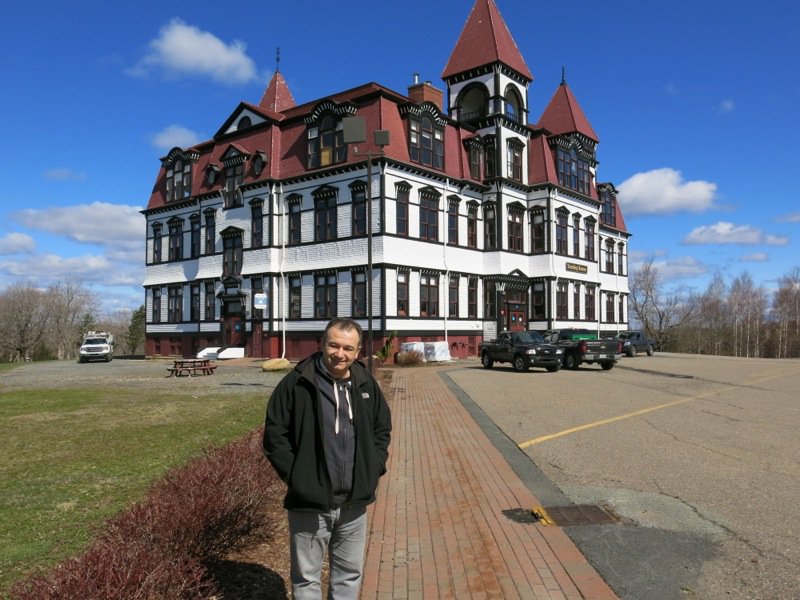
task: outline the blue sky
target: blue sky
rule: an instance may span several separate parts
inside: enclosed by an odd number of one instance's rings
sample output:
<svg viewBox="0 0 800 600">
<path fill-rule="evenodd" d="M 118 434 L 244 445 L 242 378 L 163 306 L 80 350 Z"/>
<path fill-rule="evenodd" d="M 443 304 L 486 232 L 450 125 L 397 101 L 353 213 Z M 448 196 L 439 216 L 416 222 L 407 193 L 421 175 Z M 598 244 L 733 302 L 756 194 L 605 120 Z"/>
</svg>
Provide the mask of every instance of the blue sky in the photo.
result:
<svg viewBox="0 0 800 600">
<path fill-rule="evenodd" d="M 94 288 L 107 312 L 137 308 L 143 301 L 145 221 L 141 214 L 154 184 L 160 158 L 170 149 L 210 138 L 242 100 L 257 103 L 276 65 L 276 46 L 281 48 L 280 68 L 298 104 L 372 81 L 405 94 L 415 72 L 444 90 L 440 77 L 474 1 L 376 3 L 367 1 L 226 3 L 210 2 L 43 2 L 36 0 L 5 7 L 1 59 L 4 92 L 0 95 L 2 185 L 0 189 L 0 290 L 19 280 L 42 286 L 71 277 Z M 495 0 L 534 77 L 529 93 L 530 121 L 536 122 L 566 72 L 566 79 L 600 139 L 598 179 L 617 185 L 631 239 L 631 269 L 651 255 L 666 282 L 702 291 L 717 271 L 729 282 L 745 271 L 769 291 L 800 261 L 800 206 L 795 182 L 800 98 L 800 7 L 790 0 L 552 2 Z"/>
</svg>

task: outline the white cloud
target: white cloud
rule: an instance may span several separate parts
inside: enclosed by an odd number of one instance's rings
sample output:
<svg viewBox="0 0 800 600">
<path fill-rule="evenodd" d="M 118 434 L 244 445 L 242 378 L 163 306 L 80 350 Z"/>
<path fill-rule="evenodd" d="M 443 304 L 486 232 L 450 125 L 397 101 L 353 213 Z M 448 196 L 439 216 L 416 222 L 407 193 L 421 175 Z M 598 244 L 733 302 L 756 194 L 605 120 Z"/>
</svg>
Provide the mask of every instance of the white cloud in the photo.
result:
<svg viewBox="0 0 800 600">
<path fill-rule="evenodd" d="M 50 169 L 44 172 L 44 177 L 47 179 L 59 181 L 81 181 L 86 179 L 86 173 L 75 171 L 69 168 L 53 168 L 55 169 Z"/>
<path fill-rule="evenodd" d="M 717 185 L 703 180 L 683 181 L 681 172 L 670 168 L 661 168 L 633 175 L 619 185 L 618 199 L 625 215 L 667 214 L 683 211 L 700 212 L 714 208 Z"/>
<path fill-rule="evenodd" d="M 692 257 L 688 256 L 674 259 L 665 258 L 662 260 L 653 260 L 652 267 L 656 270 L 663 281 L 669 281 L 677 279 L 693 277 L 703 275 L 709 272 L 709 267 L 705 264 Z M 642 260 L 635 263 L 630 262 L 631 274 L 635 273 L 641 266 L 644 261 L 644 256 Z"/>
<path fill-rule="evenodd" d="M 34 239 L 27 235 L 21 233 L 13 232 L 1 238 L 0 239 L 0 255 L 8 255 L 22 253 L 28 253 L 34 250 L 36 245 Z"/>
<path fill-rule="evenodd" d="M 151 139 L 152 144 L 157 148 L 167 151 L 175 147 L 186 148 L 193 146 L 202 141 L 199 135 L 195 132 L 189 129 L 179 125 L 170 125 L 161 131 L 153 135 Z"/>
<path fill-rule="evenodd" d="M 178 18 L 175 18 L 162 28 L 158 37 L 149 43 L 150 50 L 129 73 L 136 76 L 146 76 L 152 71 L 157 71 L 168 77 L 187 75 L 209 76 L 215 81 L 225 84 L 239 84 L 249 82 L 259 77 L 254 61 L 246 55 L 246 46 L 238 40 L 227 44 L 214 35 L 187 24 Z"/>
<path fill-rule="evenodd" d="M 777 221 L 782 222 L 796 223 L 800 222 L 800 213 L 793 213 L 780 217 Z"/>
<path fill-rule="evenodd" d="M 59 235 L 80 243 L 90 243 L 117 247 L 143 244 L 145 233 L 145 218 L 139 212 L 141 208 L 132 206 L 99 202 L 88 204 L 51 208 L 43 210 L 35 209 L 28 209 L 11 214 L 12 218 L 29 228 Z"/>
<path fill-rule="evenodd" d="M 741 256 L 739 260 L 741 262 L 767 262 L 769 259 L 769 255 L 764 252 L 758 252 L 747 255 Z"/>
<path fill-rule="evenodd" d="M 693 230 L 684 238 L 683 243 L 693 245 L 716 244 L 735 244 L 750 245 L 763 244 L 777 246 L 782 246 L 788 244 L 788 238 L 765 233 L 761 230 L 748 225 L 737 225 L 723 220 L 712 225 L 698 227 Z"/>
</svg>

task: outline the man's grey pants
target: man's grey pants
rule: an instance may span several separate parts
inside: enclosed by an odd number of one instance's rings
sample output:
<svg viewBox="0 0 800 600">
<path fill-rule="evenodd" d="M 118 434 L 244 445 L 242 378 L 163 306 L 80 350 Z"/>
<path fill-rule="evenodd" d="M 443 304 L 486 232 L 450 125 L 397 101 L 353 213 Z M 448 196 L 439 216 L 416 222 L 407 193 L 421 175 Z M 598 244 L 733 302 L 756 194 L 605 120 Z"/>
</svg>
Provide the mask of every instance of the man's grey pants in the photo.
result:
<svg viewBox="0 0 800 600">
<path fill-rule="evenodd" d="M 328 598 L 338 600 L 358 600 L 362 576 L 367 526 L 366 507 L 354 508 L 340 508 L 321 513 L 311 513 L 295 511 L 288 511 L 291 554 L 291 580 L 294 600 L 321 600 L 321 572 L 326 549 L 329 553 L 330 571 L 330 585 Z"/>
</svg>

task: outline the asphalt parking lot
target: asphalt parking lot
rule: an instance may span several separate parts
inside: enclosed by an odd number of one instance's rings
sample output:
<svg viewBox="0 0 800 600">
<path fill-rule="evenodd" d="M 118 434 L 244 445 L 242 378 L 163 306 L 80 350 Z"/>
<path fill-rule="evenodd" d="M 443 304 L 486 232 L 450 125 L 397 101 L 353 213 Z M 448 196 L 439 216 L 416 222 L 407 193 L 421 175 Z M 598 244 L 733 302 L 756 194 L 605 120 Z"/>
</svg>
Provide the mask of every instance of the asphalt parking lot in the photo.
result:
<svg viewBox="0 0 800 600">
<path fill-rule="evenodd" d="M 512 443 L 505 448 L 512 463 L 521 447 L 536 467 L 525 475 L 532 491 L 545 505 L 586 504 L 607 506 L 622 519 L 618 524 L 567 528 L 571 537 L 622 598 L 649 600 L 680 598 L 800 599 L 800 462 L 800 360 L 774 360 L 659 354 L 625 359 L 611 372 L 589 365 L 574 371 L 517 373 L 502 367 L 488 371 L 476 365 L 446 373 L 462 393 L 489 430 L 494 423 Z"/>
</svg>

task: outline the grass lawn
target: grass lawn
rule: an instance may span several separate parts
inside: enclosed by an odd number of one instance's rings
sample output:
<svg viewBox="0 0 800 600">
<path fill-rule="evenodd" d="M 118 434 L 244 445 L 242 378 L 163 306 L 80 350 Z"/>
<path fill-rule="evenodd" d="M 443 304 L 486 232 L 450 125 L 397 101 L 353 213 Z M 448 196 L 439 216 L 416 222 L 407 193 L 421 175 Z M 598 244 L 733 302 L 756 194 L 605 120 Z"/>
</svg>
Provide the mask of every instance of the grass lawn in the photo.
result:
<svg viewBox="0 0 800 600">
<path fill-rule="evenodd" d="M 149 485 L 171 467 L 184 463 L 210 445 L 221 445 L 245 434 L 262 423 L 266 398 L 263 391 L 197 397 L 179 390 L 143 390 L 121 386 L 114 388 L 81 388 L 3 391 L 0 401 L 0 517 L 0 597 L 4 597 L 10 585 L 37 567 L 55 563 L 79 551 L 105 519 L 141 497 Z"/>
</svg>

